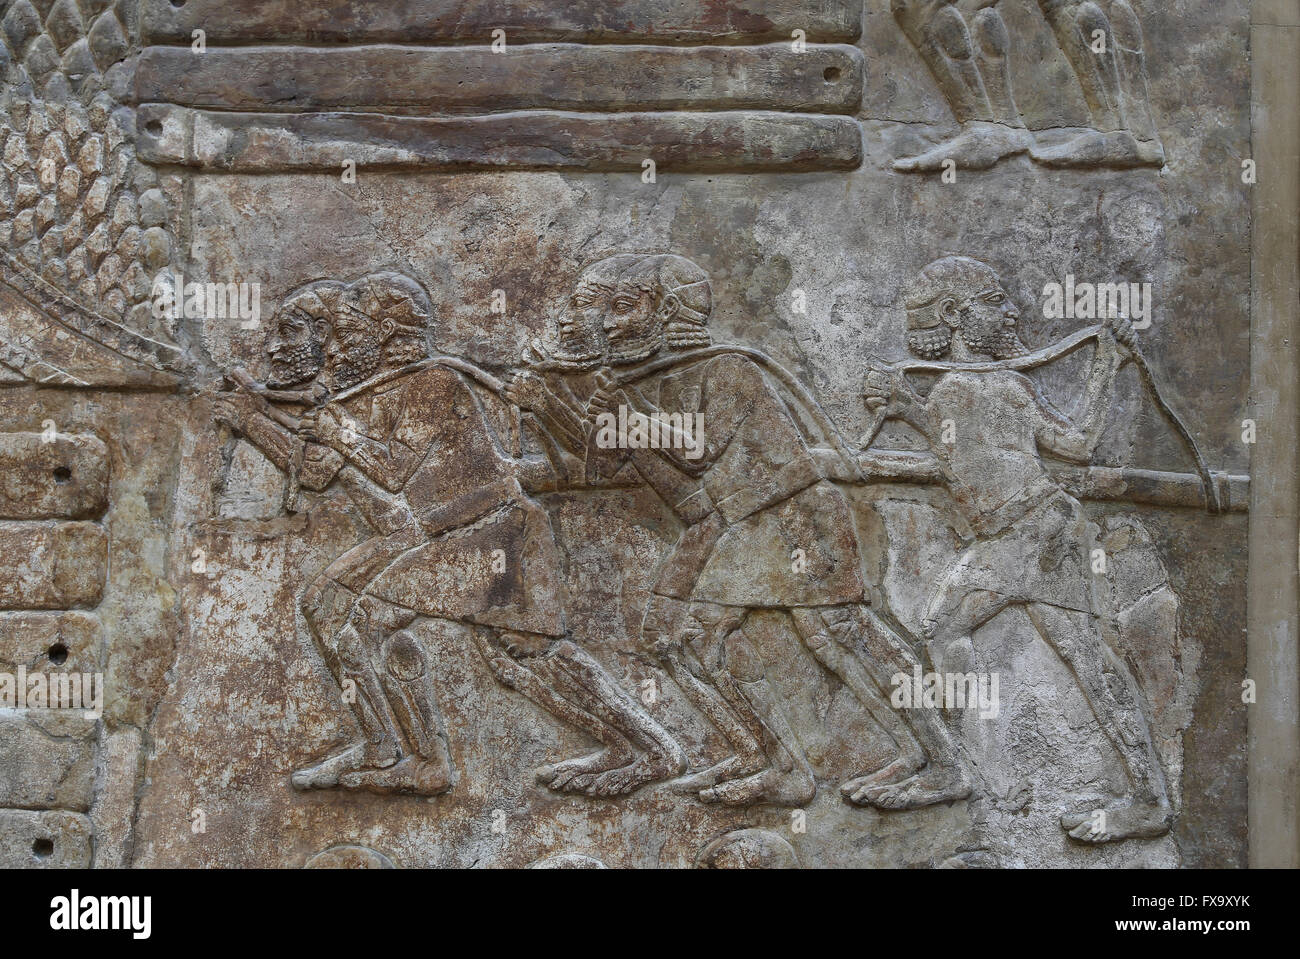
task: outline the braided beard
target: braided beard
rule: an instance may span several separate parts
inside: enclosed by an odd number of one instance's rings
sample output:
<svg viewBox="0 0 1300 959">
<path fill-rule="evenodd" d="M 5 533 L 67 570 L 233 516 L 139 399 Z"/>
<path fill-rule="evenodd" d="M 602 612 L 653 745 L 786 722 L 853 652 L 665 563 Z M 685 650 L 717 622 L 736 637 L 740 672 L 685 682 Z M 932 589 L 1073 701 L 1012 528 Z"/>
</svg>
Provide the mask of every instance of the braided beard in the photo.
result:
<svg viewBox="0 0 1300 959">
<path fill-rule="evenodd" d="M 612 344 L 607 357 L 607 362 L 613 365 L 627 365 L 639 362 L 654 355 L 663 349 L 665 341 L 662 329 L 647 336 L 623 339 L 620 345 L 616 347 Z"/>
<path fill-rule="evenodd" d="M 1026 355 L 1027 349 L 1019 339 L 1018 332 L 1014 327 L 1010 329 L 1002 327 L 992 331 L 977 333 L 970 325 L 963 323 L 958 332 L 965 344 L 971 351 L 992 356 L 996 360 L 1004 360 Z M 966 311 L 962 311 L 964 319 L 969 315 Z"/>
<path fill-rule="evenodd" d="M 338 390 L 344 390 L 367 380 L 379 370 L 381 356 L 381 345 L 376 341 L 362 348 L 349 352 L 333 372 L 334 388 Z"/>
<path fill-rule="evenodd" d="M 569 354 L 558 352 L 551 355 L 543 362 L 537 364 L 532 368 L 544 371 L 555 371 L 563 373 L 584 373 L 593 371 L 601 365 L 602 357 L 599 353 L 577 354 Z"/>
<path fill-rule="evenodd" d="M 271 388 L 282 389 L 298 385 L 314 378 L 321 370 L 323 363 L 323 352 L 319 343 L 313 342 L 279 351 L 273 363 L 273 374 L 276 378 L 267 383 Z M 276 373 L 276 369 L 287 370 L 287 373 Z"/>
</svg>

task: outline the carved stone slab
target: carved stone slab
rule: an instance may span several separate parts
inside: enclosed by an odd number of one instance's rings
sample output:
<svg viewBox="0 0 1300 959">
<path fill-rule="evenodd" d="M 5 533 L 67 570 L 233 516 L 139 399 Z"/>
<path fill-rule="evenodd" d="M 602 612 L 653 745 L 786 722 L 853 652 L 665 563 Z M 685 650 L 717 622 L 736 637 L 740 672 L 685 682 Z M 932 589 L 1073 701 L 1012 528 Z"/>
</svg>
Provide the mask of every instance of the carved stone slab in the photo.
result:
<svg viewBox="0 0 1300 959">
<path fill-rule="evenodd" d="M 1187 5 L 1131 0 L 573 0 L 293 0 L 0 0 L 0 696 L 0 819 L 0 866 L 387 868 L 1231 867 L 1296 861 L 1296 416 L 1295 154 L 1277 89 L 1299 63 L 1292 19 L 1242 0 Z M 28 697 L 77 676 L 95 681 L 93 710 Z"/>
</svg>

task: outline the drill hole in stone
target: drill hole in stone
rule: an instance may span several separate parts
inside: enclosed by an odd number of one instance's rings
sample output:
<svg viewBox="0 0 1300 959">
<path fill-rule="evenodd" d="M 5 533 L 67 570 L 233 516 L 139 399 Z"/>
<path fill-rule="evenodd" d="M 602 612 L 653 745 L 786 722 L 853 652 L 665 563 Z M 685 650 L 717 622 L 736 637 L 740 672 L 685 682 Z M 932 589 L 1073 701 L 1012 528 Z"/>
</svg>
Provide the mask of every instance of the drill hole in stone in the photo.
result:
<svg viewBox="0 0 1300 959">
<path fill-rule="evenodd" d="M 840 68 L 832 66 L 826 68 L 823 72 L 824 80 L 828 83 L 838 82 L 842 75 Z"/>
<path fill-rule="evenodd" d="M 50 857 L 54 851 L 54 844 L 52 840 L 48 838 L 43 837 L 35 840 L 32 847 L 34 853 L 37 857 L 42 859 Z"/>
<path fill-rule="evenodd" d="M 65 663 L 68 657 L 68 649 L 63 643 L 59 642 L 51 646 L 48 651 L 48 657 L 51 663 L 55 665 L 61 665 Z"/>
<path fill-rule="evenodd" d="M 71 478 L 71 472 L 69 468 L 61 465 L 53 470 L 53 476 L 56 483 L 62 484 L 68 482 Z"/>
<path fill-rule="evenodd" d="M 145 127 L 145 131 L 152 136 L 161 136 L 163 129 L 161 121 L 154 119 L 146 122 Z"/>
</svg>

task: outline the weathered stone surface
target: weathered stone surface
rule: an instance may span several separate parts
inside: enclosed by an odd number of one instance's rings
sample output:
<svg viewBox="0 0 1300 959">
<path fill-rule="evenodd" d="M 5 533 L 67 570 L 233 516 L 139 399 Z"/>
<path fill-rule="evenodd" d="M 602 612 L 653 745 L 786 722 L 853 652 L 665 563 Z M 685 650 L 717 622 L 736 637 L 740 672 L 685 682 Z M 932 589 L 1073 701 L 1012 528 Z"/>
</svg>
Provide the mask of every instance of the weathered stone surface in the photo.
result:
<svg viewBox="0 0 1300 959">
<path fill-rule="evenodd" d="M 59 811 L 35 812 L 0 808 L 0 868 L 88 868 L 91 863 L 92 832 L 89 818 L 79 813 Z"/>
<path fill-rule="evenodd" d="M 66 609 L 96 605 L 102 596 L 108 559 L 107 534 L 99 524 L 84 522 L 0 522 L 0 609 Z"/>
<path fill-rule="evenodd" d="M 1278 45 L 1251 34 L 1249 3 L 820 1 L 251 3 L 22 3 L 0 35 L 0 668 L 102 671 L 106 694 L 100 724 L 52 709 L 0 715 L 0 863 L 89 862 L 112 866 L 379 868 L 1205 867 L 1247 865 L 1270 837 L 1289 843 L 1287 775 L 1295 766 L 1294 584 L 1255 557 L 1294 569 L 1294 361 L 1295 263 L 1256 265 L 1277 213 L 1252 207 L 1284 161 L 1247 165 L 1269 111 L 1249 106 L 1281 73 Z"/>
<path fill-rule="evenodd" d="M 862 156 L 860 131 L 855 121 L 840 117 L 733 111 L 690 113 L 575 114 L 535 111 L 460 118 L 426 118 L 326 113 L 284 116 L 214 113 L 157 105 L 141 108 L 141 154 L 152 161 L 234 172 L 339 171 L 349 167 L 455 171 L 503 168 L 549 168 L 594 171 L 644 171 L 648 160 L 666 172 L 751 170 L 762 171 L 845 169 L 858 165 Z"/>
<path fill-rule="evenodd" d="M 50 709 L 0 709 L 0 808 L 89 810 L 93 796 L 94 759 L 99 721 L 80 710 Z"/>
<path fill-rule="evenodd" d="M 106 510 L 109 468 L 106 446 L 94 436 L 71 436 L 58 433 L 57 424 L 43 433 L 0 433 L 0 519 L 97 519 Z"/>
<path fill-rule="evenodd" d="M 72 672 L 96 672 L 102 668 L 103 634 L 99 620 L 94 614 L 76 611 L 63 612 L 20 612 L 0 613 L 0 669 L 12 672 L 20 665 L 30 670 L 62 670 Z"/>
<path fill-rule="evenodd" d="M 96 766 L 96 793 L 90 814 L 96 839 L 93 866 L 97 868 L 127 868 L 131 862 L 135 801 L 143 770 L 142 736 L 138 728 L 127 726 L 106 735 Z"/>
</svg>

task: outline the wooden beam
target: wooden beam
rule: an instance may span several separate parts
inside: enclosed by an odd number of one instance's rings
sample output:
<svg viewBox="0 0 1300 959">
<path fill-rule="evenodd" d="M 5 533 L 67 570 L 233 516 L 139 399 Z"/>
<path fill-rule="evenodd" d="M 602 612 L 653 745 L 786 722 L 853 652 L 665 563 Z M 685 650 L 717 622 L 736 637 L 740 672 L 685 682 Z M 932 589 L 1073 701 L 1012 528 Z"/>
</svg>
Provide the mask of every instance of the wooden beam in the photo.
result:
<svg viewBox="0 0 1300 959">
<path fill-rule="evenodd" d="M 614 43 L 648 39 L 658 43 L 731 43 L 789 41 L 795 30 L 803 30 L 807 41 L 854 42 L 861 34 L 863 0 L 567 0 L 542 4 L 533 0 L 383 0 L 374 3 L 351 0 L 191 0 L 178 4 L 170 0 L 142 0 L 141 29 L 146 42 L 189 44 L 194 30 L 203 29 L 209 43 L 288 42 L 331 42 L 488 43 L 494 30 L 505 30 L 507 42 L 568 41 Z"/>
<path fill-rule="evenodd" d="M 769 172 L 855 169 L 862 161 L 861 129 L 851 117 L 748 111 L 606 114 L 532 111 L 471 117 L 423 118 L 359 114 L 247 114 L 197 111 L 171 105 L 147 104 L 137 111 L 139 157 L 146 162 L 245 173 L 316 171 L 338 174 L 349 160 L 359 169 L 414 169 L 446 172 L 515 169 L 559 169 L 592 172 L 642 171 L 644 160 L 654 160 L 657 172 Z"/>
<path fill-rule="evenodd" d="M 588 46 L 572 44 L 520 45 L 498 54 L 486 46 L 444 47 L 367 46 L 336 48 L 288 46 L 213 48 L 199 54 L 188 47 L 151 47 L 143 51 L 136 73 L 137 102 L 163 102 L 214 110 L 287 113 L 325 111 L 366 112 L 416 116 L 487 113 L 535 109 L 565 111 L 635 111 L 756 109 L 813 113 L 852 113 L 860 104 L 864 72 L 862 52 L 847 45 L 810 45 L 801 53 L 784 43 L 749 47 Z"/>
</svg>

